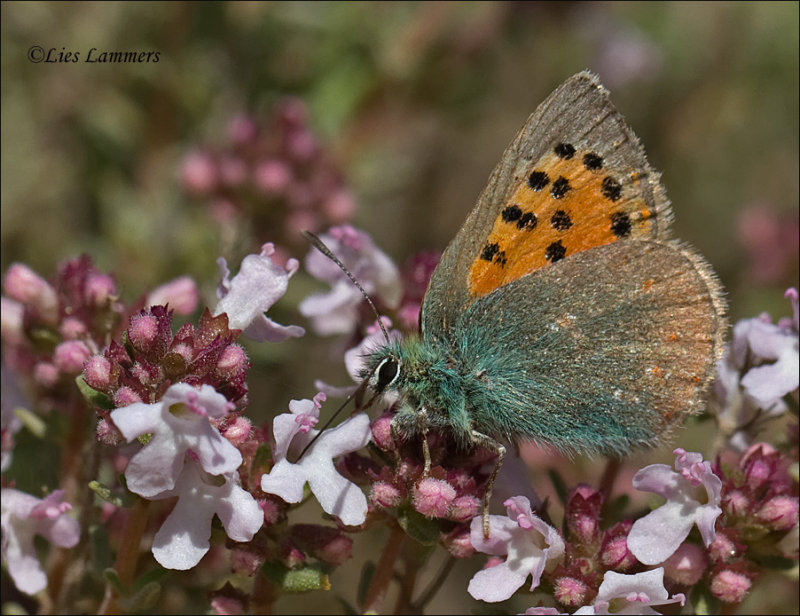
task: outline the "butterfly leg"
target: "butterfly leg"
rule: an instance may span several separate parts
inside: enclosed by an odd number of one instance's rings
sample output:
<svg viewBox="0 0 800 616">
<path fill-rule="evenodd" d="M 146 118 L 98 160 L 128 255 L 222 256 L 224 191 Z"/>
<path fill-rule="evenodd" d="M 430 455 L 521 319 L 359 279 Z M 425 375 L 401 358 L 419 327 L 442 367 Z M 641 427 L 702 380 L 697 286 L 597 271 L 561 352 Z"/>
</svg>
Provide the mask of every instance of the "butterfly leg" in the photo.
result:
<svg viewBox="0 0 800 616">
<path fill-rule="evenodd" d="M 493 486 L 507 450 L 501 443 L 486 435 L 475 430 L 471 430 L 471 438 L 474 445 L 484 447 L 494 452 L 497 457 L 496 464 L 488 481 L 484 496 L 482 517 L 484 538 L 489 539 L 489 508 Z"/>
<path fill-rule="evenodd" d="M 422 444 L 424 464 L 423 477 L 428 477 L 430 472 L 431 464 L 431 459 L 428 438 L 428 419 L 426 409 L 423 407 L 419 409 L 417 416 L 418 424 L 418 429 L 422 437 Z"/>
<path fill-rule="evenodd" d="M 427 436 L 429 431 L 429 424 L 427 411 L 423 406 L 416 411 L 416 433 L 420 434 L 422 438 L 422 445 L 424 464 L 423 477 L 429 476 L 432 463 L 431 462 L 430 450 Z M 402 438 L 402 429 L 399 424 L 395 421 L 396 417 L 390 422 L 390 433 L 393 441 L 396 443 Z M 396 466 L 399 470 L 400 464 L 400 459 L 399 450 L 396 446 L 395 450 Z"/>
</svg>

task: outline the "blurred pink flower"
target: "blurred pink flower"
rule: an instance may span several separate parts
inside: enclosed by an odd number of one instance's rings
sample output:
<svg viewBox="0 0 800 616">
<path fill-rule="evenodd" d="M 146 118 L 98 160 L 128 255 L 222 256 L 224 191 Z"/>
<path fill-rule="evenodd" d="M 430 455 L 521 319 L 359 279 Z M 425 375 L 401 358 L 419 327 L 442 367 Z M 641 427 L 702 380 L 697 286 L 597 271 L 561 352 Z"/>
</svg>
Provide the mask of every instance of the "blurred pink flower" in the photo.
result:
<svg viewBox="0 0 800 616">
<path fill-rule="evenodd" d="M 369 235 L 346 225 L 332 228 L 319 237 L 360 283 L 373 300 L 379 300 L 391 308 L 396 308 L 403 292 L 399 271 L 390 258 L 376 247 Z M 322 335 L 354 332 L 359 324 L 359 307 L 364 300 L 361 292 L 338 266 L 313 247 L 305 259 L 305 266 L 310 275 L 332 286 L 329 292 L 312 294 L 300 303 L 299 310 L 303 315 L 312 320 L 315 330 Z"/>
<path fill-rule="evenodd" d="M 714 412 L 724 433 L 730 436 L 735 447 L 743 451 L 750 443 L 750 435 L 758 430 L 753 421 L 758 415 L 773 416 L 782 414 L 787 408 L 783 398 L 786 394 L 797 390 L 800 383 L 800 352 L 798 338 L 798 294 L 796 288 L 789 288 L 785 294 L 792 304 L 792 317 L 783 318 L 775 325 L 766 313 L 754 318 L 741 320 L 735 324 L 731 341 L 717 367 L 717 374 L 714 386 Z M 740 426 L 753 426 L 750 433 L 745 433 Z"/>
<path fill-rule="evenodd" d="M 34 544 L 34 535 L 41 535 L 51 543 L 60 547 L 71 548 L 78 543 L 80 536 L 80 528 L 78 522 L 67 514 L 72 508 L 70 504 L 62 501 L 64 490 L 55 490 L 43 500 L 14 489 L 6 488 L 0 492 L 0 526 L 2 526 L 2 556 L 8 572 L 17 588 L 24 593 L 32 595 L 47 587 L 47 578 L 38 558 Z"/>
<path fill-rule="evenodd" d="M 754 278 L 762 283 L 777 283 L 789 274 L 793 263 L 797 264 L 798 250 L 800 242 L 797 214 L 781 214 L 768 205 L 756 204 L 744 208 L 739 215 L 737 223 L 739 238 L 748 253 L 747 262 Z"/>
<path fill-rule="evenodd" d="M 197 306 L 198 300 L 198 292 L 196 283 L 190 276 L 181 276 L 161 285 L 152 291 L 147 297 L 145 302 L 146 306 L 161 305 L 166 305 L 178 314 L 187 315 L 193 312 Z"/>
</svg>

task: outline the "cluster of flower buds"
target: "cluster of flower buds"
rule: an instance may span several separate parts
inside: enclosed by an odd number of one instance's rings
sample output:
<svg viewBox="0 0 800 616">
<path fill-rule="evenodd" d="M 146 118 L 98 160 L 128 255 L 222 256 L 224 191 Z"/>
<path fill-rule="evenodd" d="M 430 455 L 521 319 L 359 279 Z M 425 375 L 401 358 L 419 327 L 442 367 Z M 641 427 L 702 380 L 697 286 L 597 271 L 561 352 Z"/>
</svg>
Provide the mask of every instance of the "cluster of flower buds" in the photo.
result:
<svg viewBox="0 0 800 616">
<path fill-rule="evenodd" d="M 114 341 L 100 354 L 94 355 L 85 362 L 84 379 L 94 389 L 108 396 L 115 408 L 141 402 L 153 402 L 159 400 L 172 383 L 183 382 L 198 386 L 208 384 L 232 402 L 245 406 L 247 388 L 245 379 L 249 365 L 244 349 L 234 342 L 240 331 L 228 329 L 227 314 L 212 317 L 206 308 L 197 327 L 187 322 L 174 336 L 171 328 L 173 312 L 164 306 L 150 306 L 131 318 L 122 344 Z"/>
<path fill-rule="evenodd" d="M 269 237 L 280 241 L 281 245 L 302 246 L 304 241 L 299 235 L 300 230 L 318 231 L 332 224 L 340 224 L 351 219 L 356 207 L 355 199 L 344 183 L 342 176 L 310 128 L 305 105 L 298 99 L 288 98 L 277 103 L 271 116 L 262 126 L 255 118 L 245 115 L 234 118 L 229 124 L 227 145 L 216 148 L 196 148 L 184 158 L 181 173 L 182 185 L 187 193 L 208 200 L 217 221 L 224 222 L 239 218 L 246 220 L 255 237 Z"/>
<path fill-rule="evenodd" d="M 124 311 L 116 296 L 116 284 L 112 276 L 100 272 L 87 256 L 83 256 L 62 264 L 52 284 L 23 264 L 13 264 L 4 277 L 2 305 L 2 333 L 5 363 L 19 374 L 27 376 L 38 386 L 38 390 L 57 408 L 63 400 L 64 389 L 72 386 L 74 378 L 82 371 L 84 363 L 91 355 L 99 351 L 123 319 Z"/>
</svg>

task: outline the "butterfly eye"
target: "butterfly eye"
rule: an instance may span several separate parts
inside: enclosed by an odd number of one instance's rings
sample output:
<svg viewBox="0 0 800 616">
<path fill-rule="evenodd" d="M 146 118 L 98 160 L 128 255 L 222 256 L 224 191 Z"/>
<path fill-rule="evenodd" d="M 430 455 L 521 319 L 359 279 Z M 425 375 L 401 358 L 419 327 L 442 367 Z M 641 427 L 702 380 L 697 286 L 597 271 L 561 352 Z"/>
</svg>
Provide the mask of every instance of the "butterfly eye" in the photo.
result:
<svg viewBox="0 0 800 616">
<path fill-rule="evenodd" d="M 390 357 L 383 360 L 376 370 L 377 379 L 371 384 L 376 391 L 382 391 L 395 381 L 399 373 L 399 363 L 395 358 Z"/>
</svg>

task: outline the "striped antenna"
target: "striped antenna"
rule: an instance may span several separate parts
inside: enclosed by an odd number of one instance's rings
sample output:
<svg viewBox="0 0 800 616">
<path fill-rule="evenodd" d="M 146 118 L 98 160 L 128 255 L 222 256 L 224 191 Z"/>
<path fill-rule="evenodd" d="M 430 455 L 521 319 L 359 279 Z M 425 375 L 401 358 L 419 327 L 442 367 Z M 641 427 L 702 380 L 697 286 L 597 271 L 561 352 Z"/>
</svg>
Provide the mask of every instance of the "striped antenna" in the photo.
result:
<svg viewBox="0 0 800 616">
<path fill-rule="evenodd" d="M 359 290 L 374 312 L 376 319 L 383 334 L 387 344 L 389 344 L 390 340 L 379 313 L 371 299 L 360 284 L 346 267 L 318 237 L 309 231 L 303 230 L 301 232 L 311 244 L 332 261 L 346 274 L 351 281 Z M 295 463 L 299 462 L 308 450 L 331 424 L 342 410 L 355 398 L 362 395 L 368 384 L 369 378 L 366 378 L 357 388 L 340 406 L 327 421 L 320 430 L 303 449 L 297 458 Z M 369 404 L 375 399 L 374 395 Z"/>
<path fill-rule="evenodd" d="M 372 309 L 375 315 L 379 326 L 385 338 L 387 344 L 391 343 L 388 334 L 384 326 L 380 315 L 371 299 L 360 284 L 346 267 L 319 238 L 309 231 L 303 230 L 300 232 L 324 255 L 336 264 L 348 277 L 359 290 Z"/>
</svg>

